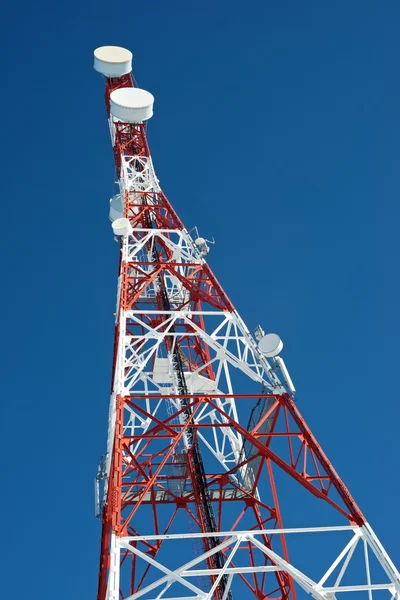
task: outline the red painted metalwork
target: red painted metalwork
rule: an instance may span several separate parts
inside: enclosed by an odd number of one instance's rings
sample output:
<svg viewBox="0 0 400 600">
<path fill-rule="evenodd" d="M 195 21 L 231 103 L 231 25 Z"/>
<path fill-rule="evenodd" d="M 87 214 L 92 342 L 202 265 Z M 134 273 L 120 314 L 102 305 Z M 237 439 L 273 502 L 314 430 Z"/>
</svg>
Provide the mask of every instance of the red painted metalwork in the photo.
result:
<svg viewBox="0 0 400 600">
<path fill-rule="evenodd" d="M 278 473 L 285 473 L 313 496 L 325 502 L 352 524 L 363 525 L 364 517 L 324 453 L 289 395 L 259 394 L 235 394 L 236 399 L 268 398 L 272 401 L 270 407 L 249 431 L 216 403 L 216 399 L 229 399 L 232 395 L 197 395 L 175 394 L 168 397 L 181 400 L 181 409 L 160 418 L 150 412 L 148 406 L 167 398 L 154 394 L 142 397 L 131 395 L 117 398 L 116 427 L 107 498 L 104 508 L 98 600 L 105 600 L 106 594 L 111 532 L 119 536 L 140 534 L 144 514 L 146 519 L 146 532 L 150 529 L 157 534 L 167 534 L 183 512 L 196 524 L 200 531 L 209 532 L 210 527 L 202 496 L 204 480 L 217 531 L 239 530 L 244 522 L 246 529 L 282 529 L 283 523 L 279 504 Z M 186 292 L 174 306 L 176 312 L 190 303 L 194 310 L 206 307 L 232 312 L 234 307 L 208 266 L 204 264 L 176 262 L 162 234 L 148 251 L 153 253 L 151 274 L 146 268 L 149 262 L 126 262 L 119 265 L 122 278 L 119 310 L 152 309 L 163 306 L 161 295 L 144 300 L 146 288 L 163 275 L 174 277 Z M 193 448 L 202 432 L 231 427 L 255 450 L 228 471 L 205 470 L 202 483 L 198 478 L 199 459 L 195 452 L 179 453 L 184 437 L 190 432 Z M 135 228 L 151 226 L 160 230 L 183 230 L 183 225 L 164 193 L 127 192 L 125 200 L 125 214 Z M 195 335 L 194 326 L 206 330 L 203 316 L 193 316 L 193 324 L 178 325 L 175 332 L 187 371 L 192 371 L 204 365 L 204 375 L 211 380 L 215 380 L 208 349 Z M 295 599 L 294 583 L 284 571 L 252 576 L 239 575 L 249 593 L 259 600 L 270 598 Z M 117 123 L 115 142 L 116 165 L 119 170 L 125 157 L 149 157 L 145 125 Z M 129 573 L 121 585 L 121 599 L 145 587 L 148 570 L 137 574 L 136 556 L 127 551 L 122 553 L 121 564 Z M 145 434 L 130 436 L 123 433 L 125 413 L 130 407 L 150 422 Z M 161 317 L 149 314 L 143 317 L 143 325 L 128 318 L 125 331 L 133 338 L 143 333 L 145 324 L 165 326 Z M 282 556 L 289 561 L 286 539 L 283 534 L 263 534 L 262 540 L 266 547 L 273 549 L 279 546 Z M 109 114 L 109 95 L 116 88 L 133 85 L 131 74 L 118 79 L 106 79 L 106 106 Z M 206 406 L 222 417 L 218 424 L 197 422 L 196 416 Z M 163 541 L 142 542 L 146 547 L 146 553 L 153 558 L 161 551 Z M 242 486 L 237 475 L 247 468 L 252 475 L 251 485 Z M 247 564 L 255 565 L 254 549 L 248 543 Z M 174 493 L 170 486 L 174 481 L 188 491 L 184 494 Z M 224 588 L 220 585 L 213 594 L 216 600 L 222 600 Z M 264 556 L 264 565 L 274 565 L 273 561 Z M 262 427 L 268 418 L 271 424 L 267 431 Z M 139 354 L 142 342 L 138 341 L 135 349 Z M 209 569 L 216 567 L 209 559 Z M 137 231 L 138 238 L 147 235 Z M 269 501 L 262 500 L 264 491 Z M 227 550 L 221 550 L 222 560 Z"/>
</svg>

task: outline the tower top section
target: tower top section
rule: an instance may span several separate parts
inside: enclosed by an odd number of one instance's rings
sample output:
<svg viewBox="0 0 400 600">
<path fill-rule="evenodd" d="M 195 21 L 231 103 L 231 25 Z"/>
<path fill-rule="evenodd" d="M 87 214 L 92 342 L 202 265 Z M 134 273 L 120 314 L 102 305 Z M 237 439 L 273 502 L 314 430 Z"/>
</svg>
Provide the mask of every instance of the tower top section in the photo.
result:
<svg viewBox="0 0 400 600">
<path fill-rule="evenodd" d="M 120 77 L 131 72 L 132 70 L 132 60 L 133 56 L 131 52 L 124 48 L 116 46 L 103 46 L 98 48 L 94 52 L 94 69 L 100 73 L 107 77 Z"/>
<path fill-rule="evenodd" d="M 153 110 L 154 98 L 152 94 L 145 90 L 138 88 L 126 87 L 124 88 L 120 88 L 112 92 L 110 97 L 111 101 L 111 113 L 113 116 L 121 121 L 128 123 L 137 123 L 149 119 L 153 114 Z"/>
</svg>

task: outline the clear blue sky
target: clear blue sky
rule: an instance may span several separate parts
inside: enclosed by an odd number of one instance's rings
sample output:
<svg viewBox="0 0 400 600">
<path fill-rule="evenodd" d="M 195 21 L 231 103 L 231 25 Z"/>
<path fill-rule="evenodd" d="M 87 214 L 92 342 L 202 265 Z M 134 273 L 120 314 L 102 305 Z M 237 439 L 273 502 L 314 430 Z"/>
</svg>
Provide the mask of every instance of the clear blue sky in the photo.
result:
<svg viewBox="0 0 400 600">
<path fill-rule="evenodd" d="M 3 202 L 2 259 L 3 370 L 2 431 L 3 598 L 22 595 L 33 600 L 94 598 L 96 591 L 100 527 L 93 514 L 93 476 L 105 445 L 112 346 L 117 254 L 108 219 L 108 200 L 112 190 L 113 162 L 103 103 L 103 82 L 92 70 L 92 49 L 108 43 L 128 47 L 135 53 L 135 79 L 155 95 L 155 115 L 149 127 L 149 140 L 160 183 L 189 229 L 197 224 L 203 236 L 217 239 L 210 256 L 210 264 L 251 329 L 259 323 L 267 330 L 279 332 L 285 342 L 285 357 L 298 391 L 298 404 L 321 443 L 392 556 L 398 562 L 399 393 L 398 388 L 399 290 L 398 259 L 400 110 L 399 53 L 400 4 L 395 1 L 230 1 L 110 2 L 8 3 L 3 24 L 1 197 Z"/>
</svg>

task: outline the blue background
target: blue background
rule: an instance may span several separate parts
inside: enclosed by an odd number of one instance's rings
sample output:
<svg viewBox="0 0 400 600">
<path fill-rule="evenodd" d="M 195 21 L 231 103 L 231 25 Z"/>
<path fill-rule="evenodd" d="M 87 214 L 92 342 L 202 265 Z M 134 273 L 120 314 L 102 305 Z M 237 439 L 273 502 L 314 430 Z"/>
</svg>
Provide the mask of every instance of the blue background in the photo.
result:
<svg viewBox="0 0 400 600">
<path fill-rule="evenodd" d="M 189 229 L 196 224 L 204 237 L 216 237 L 209 261 L 250 329 L 259 323 L 268 331 L 278 331 L 285 343 L 284 356 L 298 391 L 298 406 L 394 560 L 398 562 L 398 460 L 398 337 L 399 101 L 399 44 L 400 4 L 395 1 L 235 1 L 107 2 L 29 3 L 8 4 L 2 37 L 2 130 L 3 136 L 1 194 L 3 205 L 2 253 L 3 387 L 1 430 L 2 460 L 2 595 L 46 599 L 95 598 L 101 524 L 94 518 L 92 481 L 105 443 L 109 393 L 118 252 L 108 220 L 108 200 L 112 191 L 113 161 L 103 102 L 103 81 L 92 69 L 92 50 L 99 45 L 114 44 L 131 48 L 136 56 L 134 71 L 138 83 L 156 96 L 155 113 L 148 130 L 155 167 L 163 188 Z"/>
</svg>

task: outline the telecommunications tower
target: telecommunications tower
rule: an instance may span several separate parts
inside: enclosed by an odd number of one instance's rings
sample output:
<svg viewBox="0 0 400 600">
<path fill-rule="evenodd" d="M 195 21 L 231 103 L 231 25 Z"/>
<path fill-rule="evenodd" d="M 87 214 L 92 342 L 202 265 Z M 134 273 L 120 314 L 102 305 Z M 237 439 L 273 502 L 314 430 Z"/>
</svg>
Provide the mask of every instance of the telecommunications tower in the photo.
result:
<svg viewBox="0 0 400 600">
<path fill-rule="evenodd" d="M 293 384 L 281 355 L 283 344 L 278 336 L 258 328 L 250 333 L 205 260 L 209 250 L 206 239 L 187 230 L 160 187 L 154 171 L 146 134 L 146 123 L 153 113 L 153 95 L 133 85 L 131 52 L 120 47 L 101 47 L 94 52 L 94 69 L 104 76 L 106 105 L 120 191 L 110 201 L 110 220 L 120 251 L 112 387 L 109 413 L 107 449 L 96 476 L 97 512 L 103 523 L 97 600 L 240 600 L 295 599 L 309 595 L 319 600 L 355 598 L 362 600 L 400 600 L 400 575 L 298 410 Z M 177 155 L 173 177 L 179 183 L 180 161 Z M 176 123 L 171 124 L 171 136 L 178 131 Z M 257 191 L 248 187 L 246 197 Z"/>
</svg>

